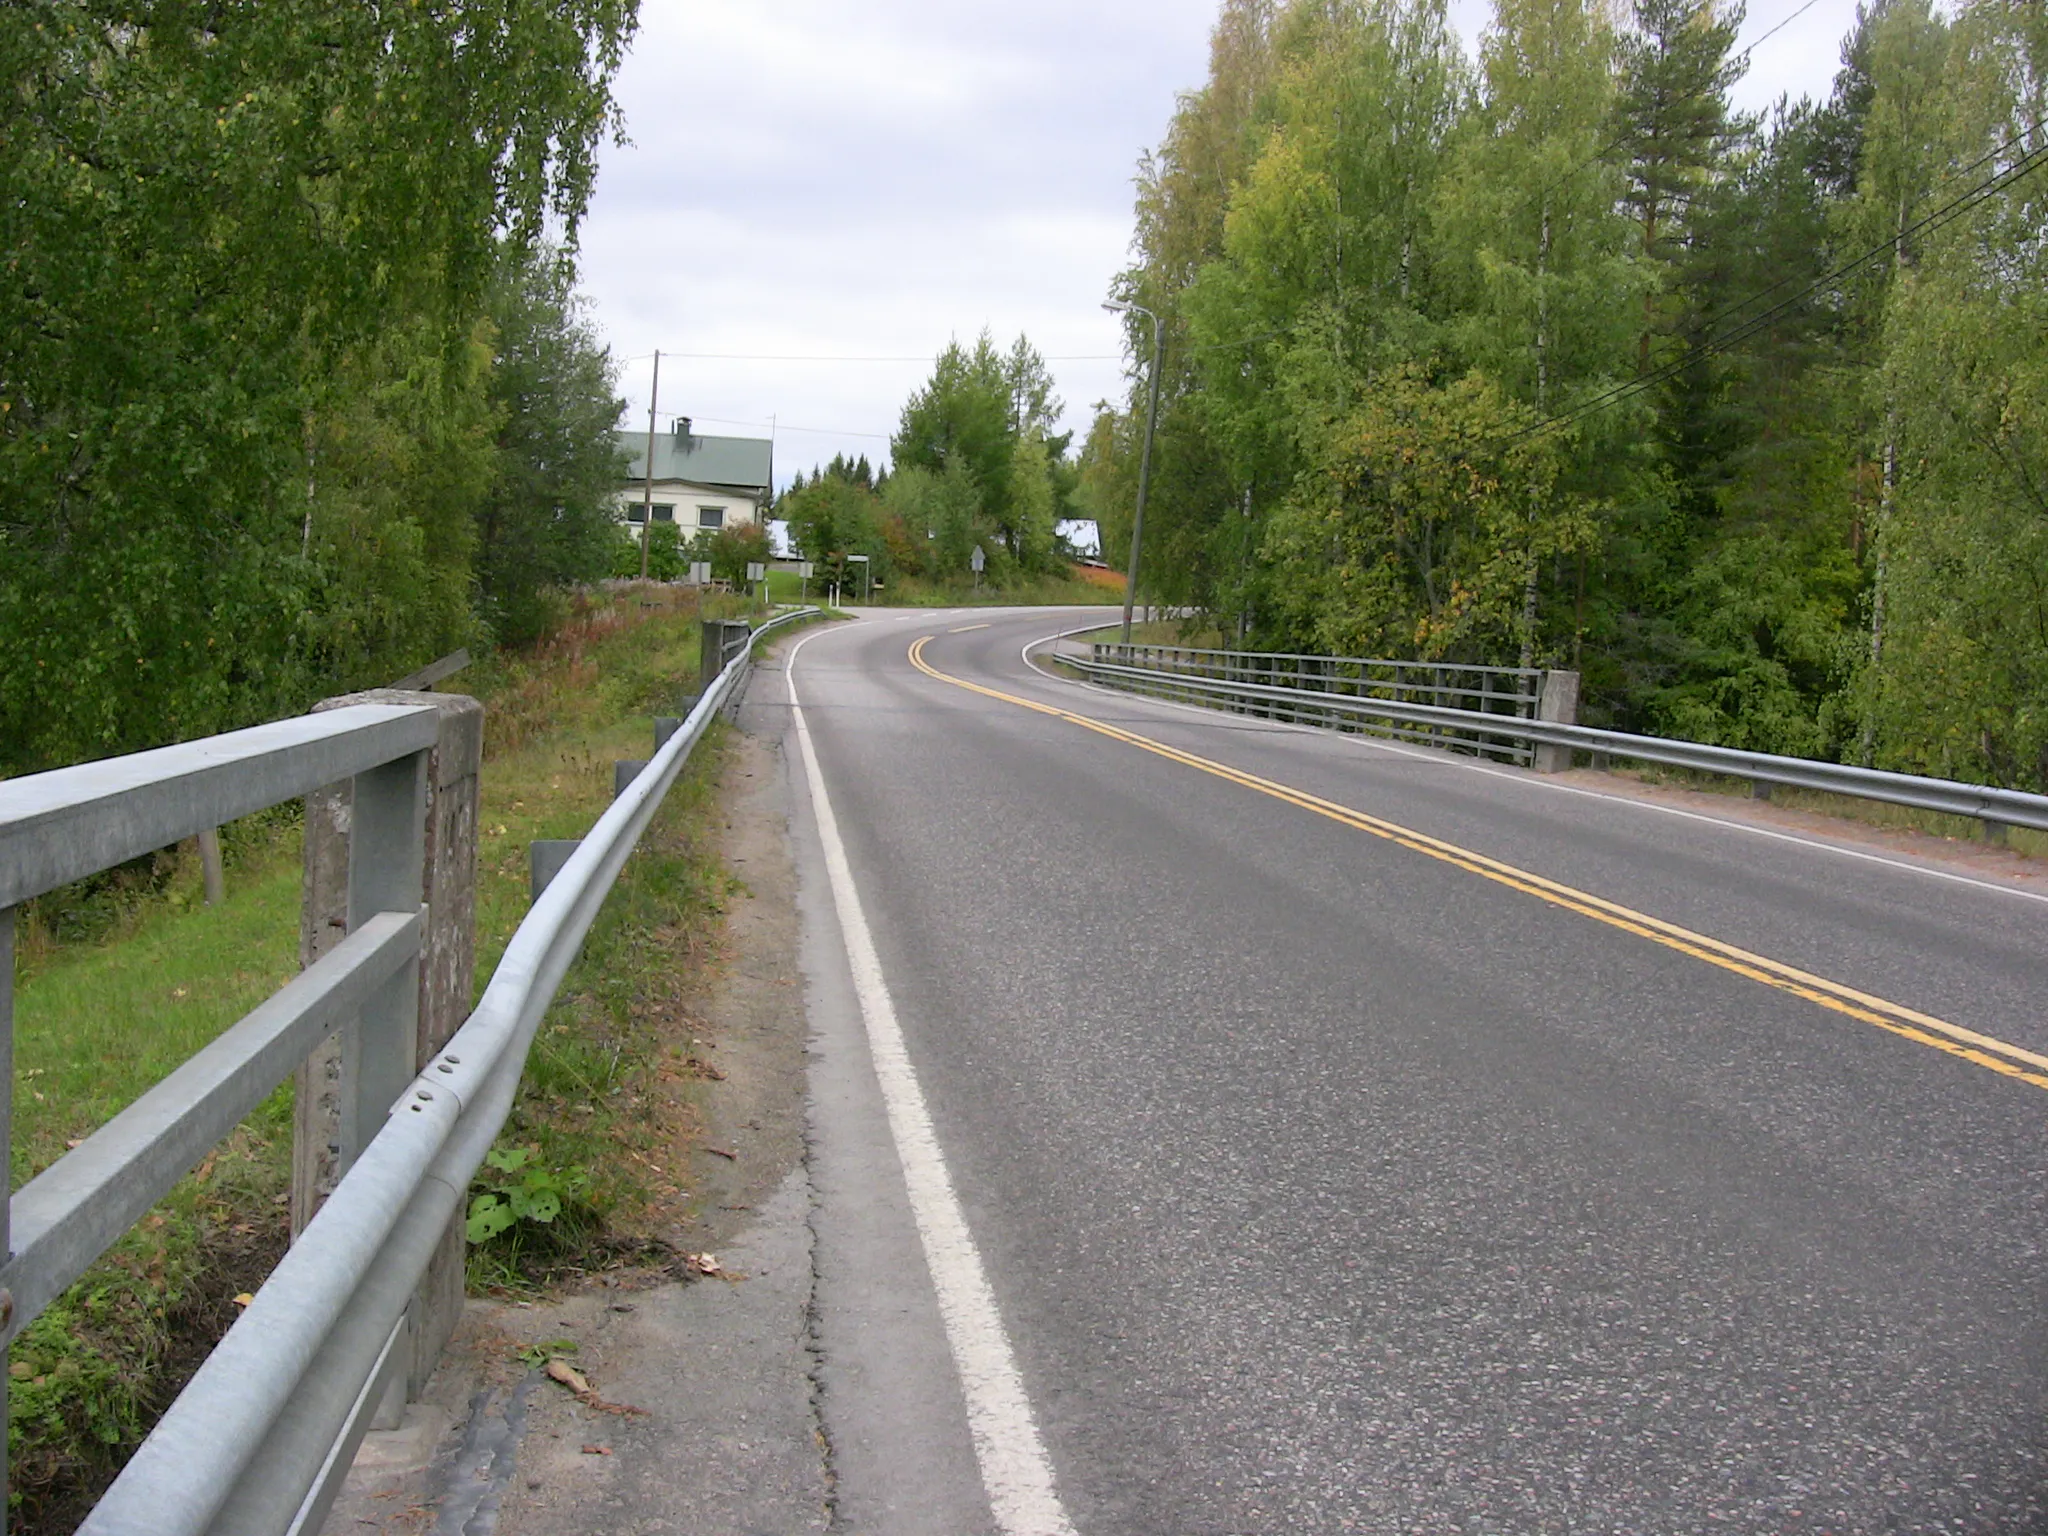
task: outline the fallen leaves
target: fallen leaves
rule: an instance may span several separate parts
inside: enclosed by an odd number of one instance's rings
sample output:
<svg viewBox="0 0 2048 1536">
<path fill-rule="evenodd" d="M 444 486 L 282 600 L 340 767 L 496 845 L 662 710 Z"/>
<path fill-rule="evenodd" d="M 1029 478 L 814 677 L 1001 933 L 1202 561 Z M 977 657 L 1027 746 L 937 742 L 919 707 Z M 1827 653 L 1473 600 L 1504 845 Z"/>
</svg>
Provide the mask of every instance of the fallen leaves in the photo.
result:
<svg viewBox="0 0 2048 1536">
<path fill-rule="evenodd" d="M 635 1406 L 609 1402 L 598 1394 L 585 1374 L 559 1355 L 549 1359 L 543 1371 L 547 1376 L 570 1391 L 585 1406 L 595 1411 L 622 1416 L 645 1416 L 647 1411 Z"/>
<path fill-rule="evenodd" d="M 708 1253 L 683 1255 L 683 1265 L 685 1269 L 706 1276 L 716 1276 L 722 1272 L 722 1267 L 715 1254 Z"/>
<path fill-rule="evenodd" d="M 580 1398 L 593 1390 L 587 1377 L 573 1365 L 557 1355 L 549 1359 L 543 1369 L 549 1378 L 567 1387 Z"/>
</svg>

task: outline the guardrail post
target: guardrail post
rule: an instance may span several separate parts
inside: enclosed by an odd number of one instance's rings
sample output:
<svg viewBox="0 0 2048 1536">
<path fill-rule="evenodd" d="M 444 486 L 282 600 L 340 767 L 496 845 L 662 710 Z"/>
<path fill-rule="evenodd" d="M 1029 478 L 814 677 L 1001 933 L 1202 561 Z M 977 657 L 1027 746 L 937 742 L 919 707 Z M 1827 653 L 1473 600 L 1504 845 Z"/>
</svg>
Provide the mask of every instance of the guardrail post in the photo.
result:
<svg viewBox="0 0 2048 1536">
<path fill-rule="evenodd" d="M 529 843 L 529 865 L 530 903 L 537 900 L 558 875 L 581 844 L 581 839 L 542 839 Z"/>
<path fill-rule="evenodd" d="M 224 865 L 218 828 L 207 828 L 197 834 L 196 841 L 202 868 L 202 880 L 205 903 L 210 906 L 222 904 L 225 900 Z"/>
<path fill-rule="evenodd" d="M 325 1041 L 299 1071 L 295 1116 L 291 1230 L 297 1237 L 412 1078 L 467 1018 L 474 982 L 475 886 L 483 709 L 468 696 L 375 690 L 323 702 L 319 711 L 362 703 L 426 704 L 439 713 L 438 742 L 422 759 L 403 760 L 307 797 L 301 942 L 301 963 L 309 964 L 333 947 L 355 924 L 377 912 L 426 904 L 421 960 L 393 983 L 393 996 L 366 1011 L 361 1025 Z M 460 1219 L 452 1223 L 425 1274 L 408 1318 L 408 1337 L 395 1380 L 416 1398 L 461 1313 L 464 1255 Z"/>
<path fill-rule="evenodd" d="M 1578 672 L 1552 669 L 1544 672 L 1538 696 L 1536 717 L 1538 721 L 1559 724 L 1576 724 L 1580 677 Z M 1570 747 L 1540 744 L 1534 750 L 1532 766 L 1536 772 L 1551 773 L 1564 771 L 1571 766 L 1572 754 Z"/>
<path fill-rule="evenodd" d="M 745 621 L 705 620 L 701 622 L 702 642 L 700 692 L 708 691 L 736 652 L 737 645 L 746 643 L 751 639 L 752 629 Z"/>
</svg>

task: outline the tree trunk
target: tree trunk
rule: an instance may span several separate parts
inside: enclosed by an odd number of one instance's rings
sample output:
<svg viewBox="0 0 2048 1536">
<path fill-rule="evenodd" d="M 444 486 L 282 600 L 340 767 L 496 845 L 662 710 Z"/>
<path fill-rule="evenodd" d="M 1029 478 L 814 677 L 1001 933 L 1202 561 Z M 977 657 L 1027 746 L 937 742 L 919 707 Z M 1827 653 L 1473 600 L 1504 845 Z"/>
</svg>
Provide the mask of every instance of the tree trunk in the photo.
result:
<svg viewBox="0 0 2048 1536">
<path fill-rule="evenodd" d="M 1540 487 L 1532 482 L 1530 492 L 1521 627 L 1520 666 L 1525 669 L 1534 665 L 1538 594 L 1538 562 L 1535 542 L 1536 524 L 1539 509 Z M 1547 392 L 1547 262 L 1551 241 L 1550 217 L 1546 198 L 1542 210 L 1538 260 L 1536 361 L 1537 367 L 1535 402 L 1538 419 L 1542 419 Z"/>
</svg>

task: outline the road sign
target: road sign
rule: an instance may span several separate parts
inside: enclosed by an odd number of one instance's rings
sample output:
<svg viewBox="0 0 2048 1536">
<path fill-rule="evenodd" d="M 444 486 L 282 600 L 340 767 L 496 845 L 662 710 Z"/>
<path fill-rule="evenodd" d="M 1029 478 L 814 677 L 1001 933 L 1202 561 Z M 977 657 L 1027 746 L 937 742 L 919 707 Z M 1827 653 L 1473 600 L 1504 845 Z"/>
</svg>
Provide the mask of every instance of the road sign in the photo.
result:
<svg viewBox="0 0 2048 1536">
<path fill-rule="evenodd" d="M 798 562 L 797 571 L 801 579 L 806 581 L 814 575 L 813 563 L 807 560 Z"/>
<path fill-rule="evenodd" d="M 766 572 L 766 564 L 759 562 L 748 562 L 746 569 L 746 580 L 750 583 L 758 582 L 764 579 Z"/>
<path fill-rule="evenodd" d="M 703 587 L 711 582 L 711 566 L 709 562 L 699 561 L 689 563 L 689 584 Z"/>
<path fill-rule="evenodd" d="M 981 573 L 985 569 L 986 557 L 982 546 L 976 545 L 970 559 L 971 570 L 977 574 Z"/>
</svg>

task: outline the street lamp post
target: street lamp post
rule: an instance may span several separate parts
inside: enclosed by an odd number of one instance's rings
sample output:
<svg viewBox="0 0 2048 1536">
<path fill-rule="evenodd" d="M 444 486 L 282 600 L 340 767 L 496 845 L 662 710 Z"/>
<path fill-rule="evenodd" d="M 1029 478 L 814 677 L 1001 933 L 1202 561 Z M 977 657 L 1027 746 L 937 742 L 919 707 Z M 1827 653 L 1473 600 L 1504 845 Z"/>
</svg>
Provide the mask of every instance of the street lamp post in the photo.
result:
<svg viewBox="0 0 2048 1536">
<path fill-rule="evenodd" d="M 1163 333 L 1157 315 L 1143 306 L 1130 302 L 1113 301 L 1104 303 L 1105 310 L 1118 313 L 1134 312 L 1145 316 L 1151 324 L 1154 345 L 1151 365 L 1146 432 L 1141 457 L 1140 479 L 1134 520 L 1122 622 L 1122 644 L 1127 652 L 1132 642 L 1133 605 L 1138 582 L 1143 521 L 1149 486 L 1149 473 L 1157 418 Z"/>
</svg>

